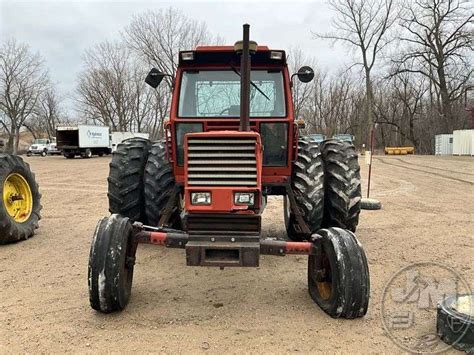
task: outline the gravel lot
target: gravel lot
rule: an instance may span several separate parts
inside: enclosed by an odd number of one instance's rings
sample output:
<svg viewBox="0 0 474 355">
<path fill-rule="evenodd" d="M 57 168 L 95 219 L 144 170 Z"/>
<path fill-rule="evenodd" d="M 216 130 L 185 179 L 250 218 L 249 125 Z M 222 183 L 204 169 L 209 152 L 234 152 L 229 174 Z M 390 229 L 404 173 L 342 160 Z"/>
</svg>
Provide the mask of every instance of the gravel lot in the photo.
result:
<svg viewBox="0 0 474 355">
<path fill-rule="evenodd" d="M 25 242 L 0 247 L 0 352 L 39 352 L 132 351 L 178 353 L 198 352 L 219 353 L 266 353 L 330 351 L 345 352 L 400 352 L 383 330 L 380 314 L 382 292 L 386 283 L 401 268 L 411 263 L 422 261 L 438 261 L 453 268 L 474 286 L 473 242 L 474 238 L 474 158 L 421 156 L 385 157 L 374 157 L 372 197 L 382 200 L 383 209 L 379 211 L 363 211 L 357 235 L 364 246 L 369 262 L 371 278 L 371 299 L 367 316 L 357 320 L 334 320 L 323 313 L 311 300 L 307 291 L 306 257 L 294 256 L 283 258 L 264 256 L 258 269 L 220 269 L 186 267 L 184 252 L 143 245 L 139 247 L 132 297 L 129 306 L 121 313 L 109 315 L 98 314 L 89 307 L 87 284 L 87 265 L 91 237 L 98 219 L 107 214 L 106 180 L 109 158 L 67 160 L 62 157 L 36 157 L 26 158 L 35 172 L 43 195 L 43 208 L 41 225 L 36 236 Z M 263 236 L 285 238 L 281 198 L 271 198 L 264 216 Z M 426 331 L 435 332 L 435 311 L 426 313 L 425 317 L 433 318 L 432 329 L 413 329 L 413 338 Z M 362 168 L 363 184 L 366 184 L 367 170 L 365 164 Z"/>
</svg>

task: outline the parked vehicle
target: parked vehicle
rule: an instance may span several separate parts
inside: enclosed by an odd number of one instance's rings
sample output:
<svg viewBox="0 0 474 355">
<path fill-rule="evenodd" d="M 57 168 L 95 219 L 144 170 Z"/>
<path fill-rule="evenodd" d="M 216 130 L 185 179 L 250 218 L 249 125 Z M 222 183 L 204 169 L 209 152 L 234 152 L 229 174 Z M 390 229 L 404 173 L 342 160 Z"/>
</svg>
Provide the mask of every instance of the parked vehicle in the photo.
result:
<svg viewBox="0 0 474 355">
<path fill-rule="evenodd" d="M 312 134 L 308 135 L 308 137 L 311 142 L 320 143 L 326 140 L 326 135 L 320 134 Z"/>
<path fill-rule="evenodd" d="M 44 157 L 48 155 L 48 153 L 51 149 L 51 145 L 54 141 L 49 139 L 45 139 L 41 138 L 43 139 L 35 139 L 33 143 L 30 146 L 27 151 L 27 156 L 36 155 L 40 155 Z"/>
<path fill-rule="evenodd" d="M 72 159 L 76 156 L 80 156 L 83 158 L 90 158 L 94 155 L 102 156 L 111 152 L 110 148 L 109 127 L 86 125 L 77 125 L 79 126 L 59 127 L 56 129 L 57 149 L 61 150 L 64 156 L 69 159 Z"/>
<path fill-rule="evenodd" d="M 355 138 L 353 135 L 349 134 L 337 134 L 332 137 L 332 138 L 340 141 L 346 142 L 353 143 Z"/>
<path fill-rule="evenodd" d="M 111 152 L 114 152 L 117 148 L 118 145 L 127 139 L 134 138 L 141 138 L 148 139 L 150 134 L 146 133 L 122 132 L 112 132 L 110 135 L 110 146 Z"/>
<path fill-rule="evenodd" d="M 108 183 L 109 211 L 113 214 L 99 221 L 93 237 L 89 257 L 88 280 L 90 305 L 95 310 L 106 313 L 123 310 L 130 297 L 138 243 L 146 243 L 164 247 L 185 249 L 187 266 L 240 267 L 259 267 L 260 254 L 283 256 L 293 254 L 308 255 L 307 278 L 309 293 L 314 302 L 331 317 L 354 318 L 365 316 L 368 307 L 370 283 L 366 256 L 354 233 L 358 224 L 361 197 L 360 176 L 357 153 L 349 141 L 327 140 L 319 144 L 299 135 L 293 107 L 291 79 L 284 51 L 270 49 L 249 40 L 249 25 L 244 25 L 244 39 L 231 46 L 206 46 L 180 52 L 177 73 L 163 73 L 154 67 L 144 81 L 156 89 L 166 76 L 175 75 L 170 121 L 166 126 L 166 139 L 154 143 L 142 138 L 133 138 L 119 144 L 110 164 Z M 262 215 L 268 195 L 282 195 L 285 201 L 283 210 L 289 241 L 262 237 Z M 314 71 L 305 65 L 294 76 L 305 84 L 314 78 Z"/>
<path fill-rule="evenodd" d="M 62 151 L 57 148 L 57 144 L 56 142 L 52 142 L 50 145 L 48 152 L 48 155 L 62 155 Z"/>
</svg>

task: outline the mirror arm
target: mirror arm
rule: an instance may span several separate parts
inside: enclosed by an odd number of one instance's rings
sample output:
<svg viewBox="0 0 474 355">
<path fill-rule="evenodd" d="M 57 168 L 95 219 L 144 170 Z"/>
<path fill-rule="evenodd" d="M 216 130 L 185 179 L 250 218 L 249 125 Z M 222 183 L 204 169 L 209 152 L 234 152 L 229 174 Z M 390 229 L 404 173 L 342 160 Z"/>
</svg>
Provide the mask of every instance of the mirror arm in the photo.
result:
<svg viewBox="0 0 474 355">
<path fill-rule="evenodd" d="M 294 77 L 298 75 L 298 73 L 295 73 L 291 75 L 290 80 L 290 88 L 292 88 L 294 84 L 293 81 Z"/>
<path fill-rule="evenodd" d="M 166 76 L 171 78 L 171 86 L 173 90 L 175 86 L 175 77 L 173 75 L 169 74 L 163 74 L 166 78 Z"/>
</svg>

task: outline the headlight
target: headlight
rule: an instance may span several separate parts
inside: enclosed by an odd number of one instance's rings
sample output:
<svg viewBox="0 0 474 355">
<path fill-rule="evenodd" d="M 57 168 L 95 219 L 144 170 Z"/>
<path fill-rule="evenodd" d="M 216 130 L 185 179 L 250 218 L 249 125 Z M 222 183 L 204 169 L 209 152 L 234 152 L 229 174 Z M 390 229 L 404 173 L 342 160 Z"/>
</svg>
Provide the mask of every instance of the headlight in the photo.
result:
<svg viewBox="0 0 474 355">
<path fill-rule="evenodd" d="M 191 193 L 191 204 L 194 205 L 210 205 L 211 203 L 211 193 L 209 192 L 195 192 Z"/>
<path fill-rule="evenodd" d="M 255 197 L 254 193 L 250 193 L 238 192 L 234 194 L 234 203 L 237 205 L 246 205 L 250 206 L 254 205 L 254 201 Z"/>
</svg>

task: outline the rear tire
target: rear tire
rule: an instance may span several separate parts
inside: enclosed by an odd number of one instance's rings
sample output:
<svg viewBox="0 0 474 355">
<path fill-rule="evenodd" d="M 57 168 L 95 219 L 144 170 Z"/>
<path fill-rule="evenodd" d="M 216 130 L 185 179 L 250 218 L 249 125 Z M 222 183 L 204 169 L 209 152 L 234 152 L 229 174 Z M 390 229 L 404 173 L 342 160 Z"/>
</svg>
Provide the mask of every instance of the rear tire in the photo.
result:
<svg viewBox="0 0 474 355">
<path fill-rule="evenodd" d="M 312 233 L 316 232 L 321 226 L 323 218 L 324 208 L 324 174 L 323 165 L 319 148 L 317 143 L 304 140 L 299 140 L 299 148 L 297 160 L 293 163 L 293 173 L 291 185 L 298 207 L 303 214 L 302 218 L 306 223 Z M 295 217 L 290 211 L 288 196 L 284 196 L 284 202 L 285 224 L 289 239 L 297 241 L 308 239 L 311 235 L 304 235 L 297 233 L 294 227 L 295 222 Z"/>
<path fill-rule="evenodd" d="M 310 255 L 308 261 L 308 287 L 311 298 L 324 311 L 333 318 L 355 318 L 362 317 L 366 314 L 368 306 L 370 289 L 370 282 L 367 261 L 364 251 L 356 237 L 352 232 L 338 228 L 331 228 L 319 230 L 314 241 L 322 252 L 317 255 Z"/>
<path fill-rule="evenodd" d="M 75 158 L 75 154 L 73 153 L 63 153 L 63 156 L 67 159 L 73 159 Z"/>
<path fill-rule="evenodd" d="M 145 170 L 144 181 L 145 186 L 144 189 L 146 212 L 148 223 L 153 226 L 158 226 L 159 222 L 175 186 L 175 182 L 173 173 L 172 166 L 166 159 L 166 148 L 164 142 L 155 142 L 151 148 Z M 180 210 L 178 203 L 173 206 L 167 226 L 177 228 L 181 227 Z"/>
<path fill-rule="evenodd" d="M 92 151 L 89 149 L 84 150 L 86 151 L 81 152 L 81 158 L 86 159 L 90 159 L 92 156 Z"/>
<path fill-rule="evenodd" d="M 129 218 L 133 222 L 138 221 L 146 223 L 145 209 L 144 204 L 144 191 L 143 179 L 145 166 L 151 144 L 149 140 L 142 138 L 131 138 L 118 145 L 117 150 L 113 153 L 110 168 L 108 180 L 108 188 L 109 210 L 112 213 L 116 213 Z"/>
<path fill-rule="evenodd" d="M 335 140 L 326 140 L 321 145 L 321 152 L 324 164 L 324 176 L 325 194 L 323 228 L 337 227 L 349 230 L 355 232 L 358 224 L 361 207 L 360 203 L 361 199 L 360 170 L 357 153 L 352 143 Z"/>
<path fill-rule="evenodd" d="M 128 218 L 113 213 L 110 217 L 106 217 L 99 221 L 92 242 L 89 259 L 88 276 L 89 297 L 91 307 L 96 310 L 103 313 L 109 313 L 123 310 L 129 302 L 133 278 L 134 260 L 136 248 L 133 244 L 131 239 L 132 233 L 132 226 Z"/>
<path fill-rule="evenodd" d="M 0 153 L 0 244 L 12 243 L 32 237 L 40 219 L 40 211 L 42 207 L 40 203 L 41 195 L 33 173 L 31 171 L 28 164 L 23 161 L 20 157 L 12 155 Z M 18 203 L 23 203 L 21 200 L 16 202 L 11 202 L 6 194 L 10 191 L 14 194 L 20 188 L 17 184 L 24 180 L 32 196 L 25 197 L 31 202 L 31 207 L 26 209 L 31 209 L 29 217 L 25 220 L 22 220 L 21 215 L 11 215 L 12 209 L 18 208 Z M 16 180 L 11 178 L 13 175 L 20 177 Z M 7 211 L 7 204 L 9 209 Z"/>
</svg>

